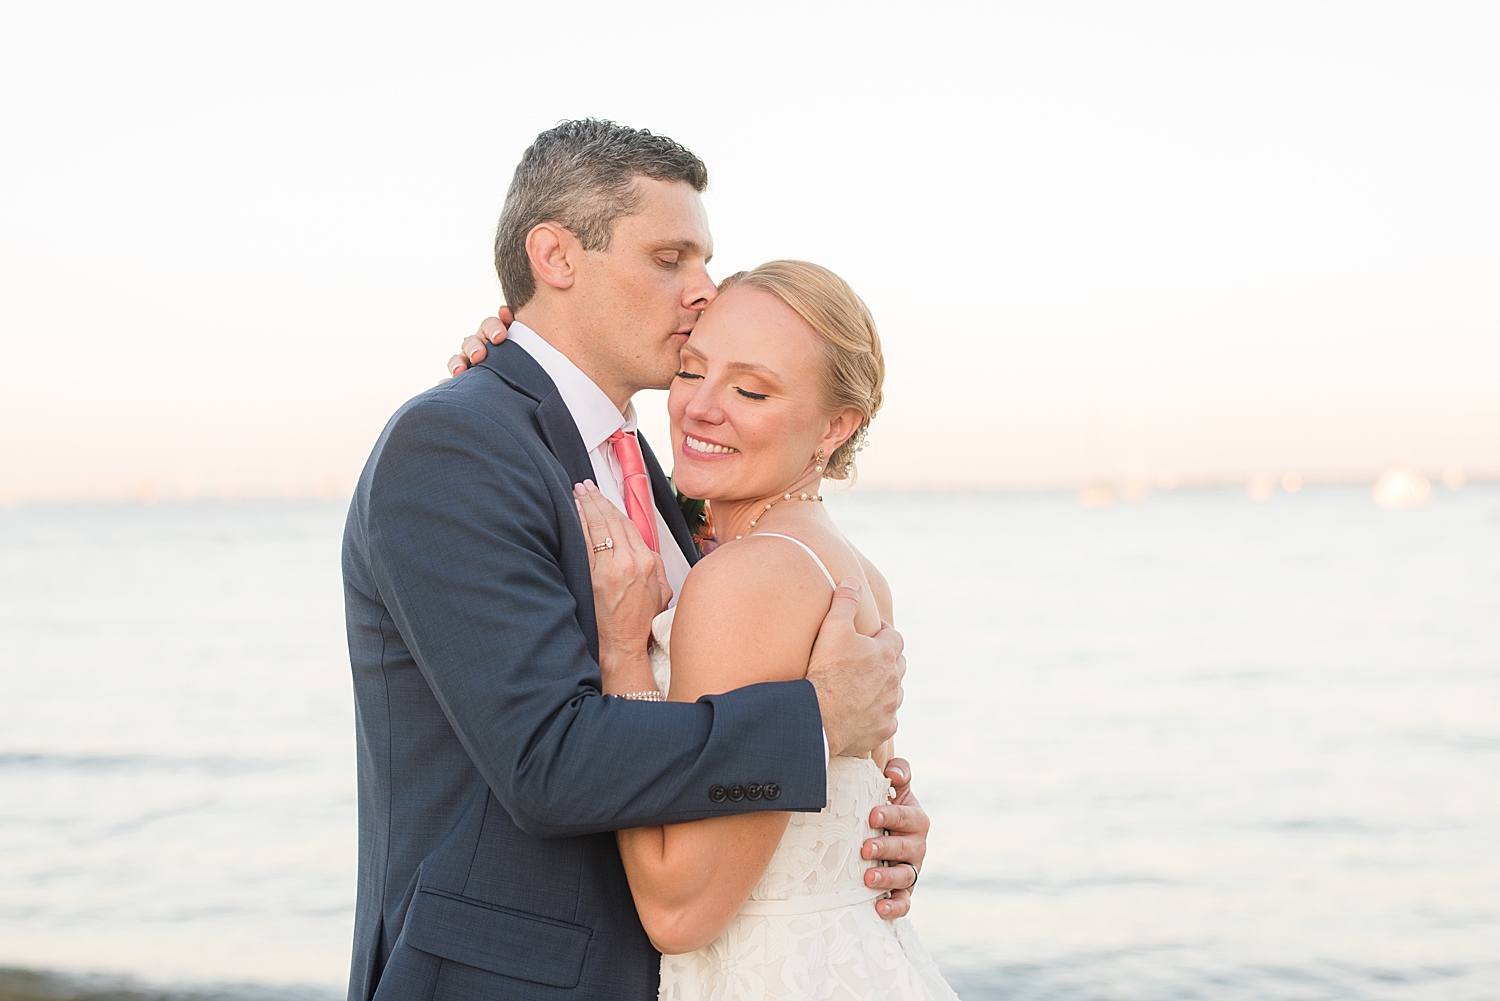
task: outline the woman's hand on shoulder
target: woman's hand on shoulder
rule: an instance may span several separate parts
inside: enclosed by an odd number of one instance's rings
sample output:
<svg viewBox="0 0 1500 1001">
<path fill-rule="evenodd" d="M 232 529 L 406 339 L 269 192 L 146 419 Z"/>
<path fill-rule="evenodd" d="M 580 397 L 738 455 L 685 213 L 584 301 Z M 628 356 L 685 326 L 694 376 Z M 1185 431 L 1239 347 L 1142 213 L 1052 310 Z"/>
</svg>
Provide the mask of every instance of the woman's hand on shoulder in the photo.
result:
<svg viewBox="0 0 1500 1001">
<path fill-rule="evenodd" d="M 507 338 L 509 325 L 514 321 L 514 315 L 508 306 L 501 306 L 496 315 L 483 320 L 477 332 L 463 340 L 460 353 L 450 357 L 447 367 L 450 376 L 455 377 L 482 361 L 487 355 L 488 345 L 498 345 Z"/>
</svg>

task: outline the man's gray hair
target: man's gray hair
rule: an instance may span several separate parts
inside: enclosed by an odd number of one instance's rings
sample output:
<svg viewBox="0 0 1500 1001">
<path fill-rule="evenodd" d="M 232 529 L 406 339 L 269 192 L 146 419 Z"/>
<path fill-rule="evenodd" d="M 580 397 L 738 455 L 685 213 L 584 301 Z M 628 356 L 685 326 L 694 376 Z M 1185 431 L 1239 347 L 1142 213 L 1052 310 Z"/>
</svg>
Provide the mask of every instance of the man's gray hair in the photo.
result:
<svg viewBox="0 0 1500 1001">
<path fill-rule="evenodd" d="M 597 119 L 566 121 L 539 135 L 522 156 L 510 186 L 495 237 L 495 263 L 506 301 L 515 310 L 534 297 L 536 286 L 526 248 L 527 235 L 540 223 L 555 222 L 570 230 L 588 251 L 608 251 L 616 221 L 635 212 L 640 204 L 632 182 L 639 176 L 665 181 L 687 183 L 700 193 L 707 187 L 707 166 L 684 146 L 667 137 Z"/>
</svg>

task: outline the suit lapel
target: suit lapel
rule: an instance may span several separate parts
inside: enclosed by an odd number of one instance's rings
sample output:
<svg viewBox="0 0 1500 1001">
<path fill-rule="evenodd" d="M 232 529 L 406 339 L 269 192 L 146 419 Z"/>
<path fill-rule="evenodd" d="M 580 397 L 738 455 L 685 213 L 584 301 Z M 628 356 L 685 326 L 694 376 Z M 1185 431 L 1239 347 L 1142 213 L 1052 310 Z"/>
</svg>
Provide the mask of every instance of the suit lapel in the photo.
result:
<svg viewBox="0 0 1500 1001">
<path fill-rule="evenodd" d="M 535 414 L 536 421 L 543 440 L 568 473 L 570 484 L 595 479 L 592 463 L 577 429 L 577 423 L 556 390 L 541 401 Z"/>
<path fill-rule="evenodd" d="M 638 430 L 636 436 L 641 448 L 645 464 L 652 483 L 654 501 L 658 510 L 690 566 L 697 562 L 699 555 L 689 527 L 678 503 L 675 490 L 654 456 L 643 435 Z"/>
<path fill-rule="evenodd" d="M 538 402 L 534 418 L 543 441 L 565 470 L 571 484 L 594 478 L 592 465 L 577 429 L 577 425 L 546 372 L 525 350 L 512 342 L 506 341 L 490 348 L 480 366 L 492 370 L 513 387 Z"/>
</svg>

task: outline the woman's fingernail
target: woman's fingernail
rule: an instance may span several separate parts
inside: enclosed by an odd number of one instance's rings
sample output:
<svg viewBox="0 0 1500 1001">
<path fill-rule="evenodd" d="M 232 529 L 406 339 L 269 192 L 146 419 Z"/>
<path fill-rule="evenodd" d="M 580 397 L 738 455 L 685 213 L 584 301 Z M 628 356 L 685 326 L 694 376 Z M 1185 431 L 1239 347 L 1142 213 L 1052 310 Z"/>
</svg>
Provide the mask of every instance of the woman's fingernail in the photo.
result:
<svg viewBox="0 0 1500 1001">
<path fill-rule="evenodd" d="M 471 362 L 478 362 L 480 355 L 479 349 L 476 349 L 470 353 L 469 358 Z"/>
</svg>

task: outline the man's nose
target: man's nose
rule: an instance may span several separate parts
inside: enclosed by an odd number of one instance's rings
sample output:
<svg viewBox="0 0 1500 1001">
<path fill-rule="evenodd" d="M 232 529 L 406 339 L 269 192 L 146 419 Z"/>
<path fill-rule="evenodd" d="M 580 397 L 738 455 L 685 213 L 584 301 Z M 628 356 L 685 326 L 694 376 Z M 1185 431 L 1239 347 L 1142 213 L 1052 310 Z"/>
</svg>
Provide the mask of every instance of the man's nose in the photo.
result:
<svg viewBox="0 0 1500 1001">
<path fill-rule="evenodd" d="M 686 309 L 700 312 L 710 304 L 717 295 L 716 285 L 708 274 L 706 267 L 699 267 L 693 279 L 684 289 L 683 304 Z"/>
</svg>

